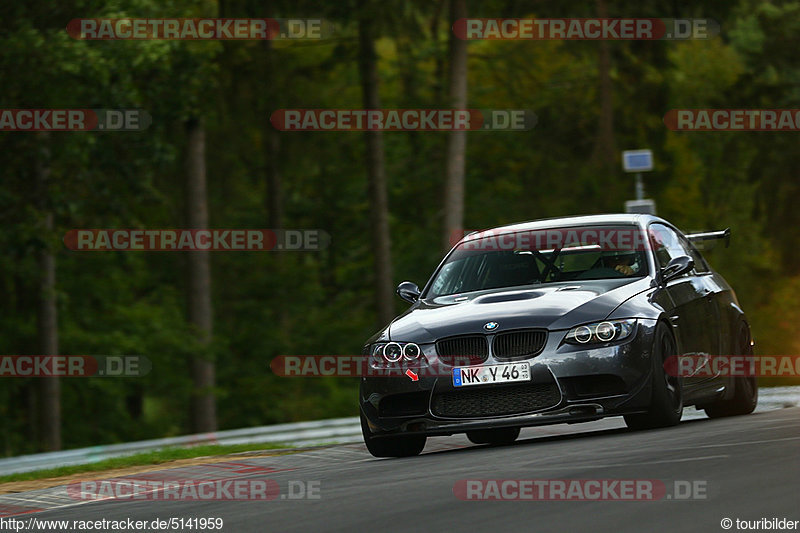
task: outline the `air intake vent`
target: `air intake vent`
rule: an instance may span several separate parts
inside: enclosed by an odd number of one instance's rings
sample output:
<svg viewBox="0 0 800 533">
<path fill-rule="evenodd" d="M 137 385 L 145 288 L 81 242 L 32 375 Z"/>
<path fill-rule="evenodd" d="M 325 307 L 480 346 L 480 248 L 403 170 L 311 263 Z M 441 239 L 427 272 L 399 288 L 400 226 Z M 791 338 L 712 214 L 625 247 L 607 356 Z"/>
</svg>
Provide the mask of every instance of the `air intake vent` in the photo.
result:
<svg viewBox="0 0 800 533">
<path fill-rule="evenodd" d="M 436 344 L 436 349 L 440 360 L 445 364 L 453 366 L 467 366 L 473 364 L 479 364 L 485 361 L 488 356 L 488 343 L 486 337 L 482 335 L 473 335 L 471 336 L 464 336 L 452 337 L 439 340 Z"/>
<path fill-rule="evenodd" d="M 520 414 L 538 411 L 557 405 L 561 400 L 561 394 L 555 382 L 546 383 L 517 385 L 501 387 L 486 387 L 478 386 L 460 390 L 450 391 L 434 395 L 432 402 L 432 411 L 434 415 L 449 418 L 472 418 Z"/>
<path fill-rule="evenodd" d="M 513 331 L 501 333 L 495 336 L 493 343 L 493 353 L 496 358 L 509 360 L 514 359 L 523 359 L 532 357 L 539 354 L 543 350 L 547 340 L 547 331 L 542 329 Z"/>
</svg>

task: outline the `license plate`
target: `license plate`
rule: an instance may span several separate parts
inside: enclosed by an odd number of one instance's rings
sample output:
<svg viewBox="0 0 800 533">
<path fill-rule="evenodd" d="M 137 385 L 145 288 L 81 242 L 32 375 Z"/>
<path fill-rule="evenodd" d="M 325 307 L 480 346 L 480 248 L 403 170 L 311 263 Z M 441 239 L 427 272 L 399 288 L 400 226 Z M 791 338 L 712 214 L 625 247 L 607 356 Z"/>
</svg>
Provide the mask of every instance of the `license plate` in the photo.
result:
<svg viewBox="0 0 800 533">
<path fill-rule="evenodd" d="M 511 382 L 526 381 L 530 381 L 530 366 L 529 362 L 519 362 L 521 363 L 464 367 L 458 367 L 453 369 L 453 385 L 456 387 L 475 385 L 482 385 Z"/>
</svg>

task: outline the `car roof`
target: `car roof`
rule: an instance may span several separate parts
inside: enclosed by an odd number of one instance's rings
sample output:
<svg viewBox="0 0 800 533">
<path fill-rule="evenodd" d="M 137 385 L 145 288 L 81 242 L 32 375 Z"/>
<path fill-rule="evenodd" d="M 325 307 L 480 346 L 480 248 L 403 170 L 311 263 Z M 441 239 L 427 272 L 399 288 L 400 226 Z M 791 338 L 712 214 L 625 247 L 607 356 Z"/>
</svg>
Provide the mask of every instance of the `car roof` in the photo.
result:
<svg viewBox="0 0 800 533">
<path fill-rule="evenodd" d="M 479 238 L 487 232 L 516 232 L 574 226 L 609 224 L 629 224 L 645 226 L 652 222 L 665 223 L 669 226 L 673 226 L 659 217 L 653 215 L 624 213 L 612 213 L 608 214 L 587 215 L 547 218 L 495 227 L 472 233 L 464 237 L 463 241 L 468 241 Z"/>
</svg>

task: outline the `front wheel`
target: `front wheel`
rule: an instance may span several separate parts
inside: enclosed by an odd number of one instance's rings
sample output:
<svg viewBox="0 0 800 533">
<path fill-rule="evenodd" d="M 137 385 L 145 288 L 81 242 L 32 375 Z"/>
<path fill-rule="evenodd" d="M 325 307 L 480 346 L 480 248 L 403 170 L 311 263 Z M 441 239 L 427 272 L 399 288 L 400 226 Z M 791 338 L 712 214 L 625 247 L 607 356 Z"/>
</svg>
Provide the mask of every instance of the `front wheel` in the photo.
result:
<svg viewBox="0 0 800 533">
<path fill-rule="evenodd" d="M 406 457 L 419 455 L 423 449 L 426 443 L 426 436 L 413 435 L 403 436 L 397 436 L 377 438 L 372 435 L 365 417 L 362 412 L 360 416 L 362 433 L 368 451 L 375 457 Z"/>
<path fill-rule="evenodd" d="M 653 366 L 652 371 L 652 391 L 651 402 L 647 412 L 641 414 L 625 415 L 624 419 L 627 426 L 632 429 L 647 429 L 672 426 L 678 424 L 682 416 L 683 408 L 683 402 L 681 381 L 679 377 L 670 375 L 666 372 L 664 363 L 671 357 L 676 354 L 676 346 L 674 338 L 666 324 L 659 322 L 656 328 L 651 357 Z"/>
</svg>

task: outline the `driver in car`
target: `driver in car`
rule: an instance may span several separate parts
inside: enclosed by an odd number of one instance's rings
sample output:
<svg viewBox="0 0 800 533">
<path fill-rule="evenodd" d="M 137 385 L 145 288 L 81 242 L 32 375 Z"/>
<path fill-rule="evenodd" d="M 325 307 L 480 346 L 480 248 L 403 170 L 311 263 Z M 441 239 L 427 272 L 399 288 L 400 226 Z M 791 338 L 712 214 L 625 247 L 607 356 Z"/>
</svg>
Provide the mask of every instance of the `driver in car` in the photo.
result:
<svg viewBox="0 0 800 533">
<path fill-rule="evenodd" d="M 606 266 L 615 270 L 624 275 L 632 275 L 638 271 L 638 265 L 634 263 L 636 254 L 632 253 L 621 254 L 623 253 L 618 253 L 604 258 Z"/>
</svg>

